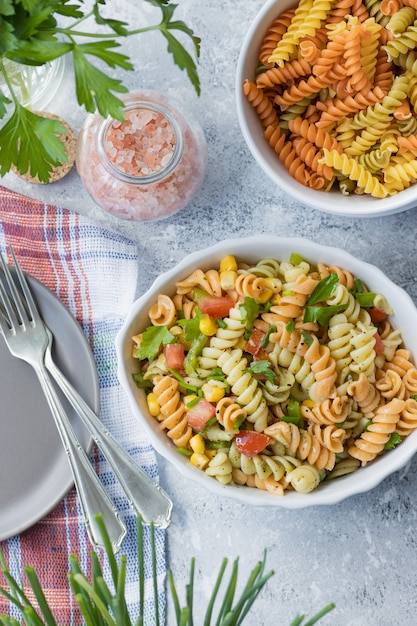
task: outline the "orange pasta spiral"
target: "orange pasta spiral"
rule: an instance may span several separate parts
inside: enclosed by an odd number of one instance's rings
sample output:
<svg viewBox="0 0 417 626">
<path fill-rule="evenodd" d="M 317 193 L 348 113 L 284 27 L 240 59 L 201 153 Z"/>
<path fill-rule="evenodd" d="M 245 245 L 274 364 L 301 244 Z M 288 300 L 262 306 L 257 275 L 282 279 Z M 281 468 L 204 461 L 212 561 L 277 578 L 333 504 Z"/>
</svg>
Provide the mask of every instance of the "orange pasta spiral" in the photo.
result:
<svg viewBox="0 0 417 626">
<path fill-rule="evenodd" d="M 278 118 L 271 102 L 260 88 L 259 89 L 253 81 L 246 80 L 243 87 L 244 93 L 252 107 L 255 109 L 264 127 L 278 123 Z"/>
<path fill-rule="evenodd" d="M 269 58 L 289 26 L 294 15 L 296 9 L 291 9 L 284 12 L 275 19 L 267 31 L 260 49 L 259 59 L 262 64 L 266 66 L 271 66 L 272 64 L 268 62 Z"/>
<path fill-rule="evenodd" d="M 236 432 L 235 426 L 236 422 L 240 421 L 247 415 L 247 411 L 236 402 L 234 398 L 226 396 L 217 402 L 216 407 L 216 417 L 219 423 L 229 432 Z"/>
<path fill-rule="evenodd" d="M 349 454 L 360 461 L 363 467 L 365 465 L 383 451 L 385 446 L 395 429 L 401 413 L 405 405 L 405 401 L 396 398 L 382 405 L 378 408 L 371 422 L 367 427 L 366 431 L 362 433 L 359 439 L 355 440 L 354 444 L 348 448 Z"/>
<path fill-rule="evenodd" d="M 192 435 L 192 429 L 189 425 L 185 416 L 186 410 L 184 404 L 181 400 L 178 388 L 178 381 L 170 376 L 156 376 L 154 379 L 154 391 L 161 409 L 161 416 L 157 418 L 161 423 L 161 427 L 167 430 L 167 436 L 171 438 L 177 447 L 186 447 Z"/>
<path fill-rule="evenodd" d="M 408 398 L 405 402 L 404 408 L 401 412 L 400 418 L 396 426 L 396 431 L 400 436 L 405 437 L 409 435 L 417 426 L 417 401 L 413 398 Z"/>
<path fill-rule="evenodd" d="M 333 399 L 327 399 L 315 404 L 315 406 L 311 408 L 302 404 L 301 411 L 304 418 L 318 425 L 331 425 L 343 423 L 349 415 L 351 408 L 351 400 L 346 396 L 337 397 Z"/>
<path fill-rule="evenodd" d="M 347 388 L 347 393 L 354 399 L 365 416 L 368 417 L 372 416 L 379 405 L 380 405 L 381 399 L 380 393 L 376 387 L 370 382 L 365 373 L 360 373 L 358 380 L 350 382 Z"/>
</svg>

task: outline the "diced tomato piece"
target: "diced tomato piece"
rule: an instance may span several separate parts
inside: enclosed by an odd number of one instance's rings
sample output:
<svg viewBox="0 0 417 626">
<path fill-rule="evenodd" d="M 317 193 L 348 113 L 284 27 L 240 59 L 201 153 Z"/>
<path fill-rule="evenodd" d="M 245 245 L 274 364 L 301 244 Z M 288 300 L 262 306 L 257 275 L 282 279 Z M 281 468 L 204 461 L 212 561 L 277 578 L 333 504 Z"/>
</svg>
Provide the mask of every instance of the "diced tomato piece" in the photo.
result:
<svg viewBox="0 0 417 626">
<path fill-rule="evenodd" d="M 248 457 L 252 457 L 261 452 L 269 443 L 270 439 L 267 435 L 253 431 L 240 431 L 235 438 L 236 445 L 240 453 Z"/>
<path fill-rule="evenodd" d="M 369 314 L 373 323 L 377 323 L 381 322 L 387 318 L 387 314 L 381 309 L 379 309 L 375 307 L 372 307 L 368 309 Z"/>
<path fill-rule="evenodd" d="M 207 314 L 215 318 L 222 318 L 227 316 L 230 310 L 235 304 L 235 300 L 229 295 L 224 296 L 217 296 L 201 297 L 198 301 L 198 305 L 200 310 L 202 314 Z"/>
<path fill-rule="evenodd" d="M 261 345 L 265 337 L 265 333 L 258 329 L 254 328 L 246 344 L 245 351 L 255 356 L 256 356 L 261 349 Z"/>
<path fill-rule="evenodd" d="M 204 430 L 209 420 L 215 417 L 216 413 L 215 406 L 203 398 L 201 398 L 195 406 L 186 412 L 186 416 L 188 423 L 194 430 L 199 431 Z"/>
<path fill-rule="evenodd" d="M 379 334 L 380 333 L 375 333 L 374 337 L 376 341 L 375 345 L 374 346 L 374 350 L 377 356 L 380 354 L 382 354 L 384 351 L 385 347 Z"/>
<path fill-rule="evenodd" d="M 180 371 L 184 369 L 184 358 L 185 354 L 183 345 L 179 343 L 174 343 L 170 344 L 167 344 L 164 349 L 164 353 L 167 367 L 173 369 Z"/>
</svg>

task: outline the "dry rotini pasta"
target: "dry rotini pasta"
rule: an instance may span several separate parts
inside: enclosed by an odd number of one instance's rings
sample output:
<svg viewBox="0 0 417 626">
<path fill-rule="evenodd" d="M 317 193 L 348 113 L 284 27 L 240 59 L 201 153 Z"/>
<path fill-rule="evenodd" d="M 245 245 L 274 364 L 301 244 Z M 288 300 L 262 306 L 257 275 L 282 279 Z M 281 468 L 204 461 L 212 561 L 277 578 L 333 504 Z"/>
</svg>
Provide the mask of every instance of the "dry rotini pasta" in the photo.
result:
<svg viewBox="0 0 417 626">
<path fill-rule="evenodd" d="M 264 130 L 265 138 L 291 176 L 302 185 L 327 192 L 338 188 L 344 195 L 357 194 L 383 198 L 396 194 L 417 181 L 417 148 L 414 141 L 417 131 L 417 4 L 400 0 L 341 0 L 335 3 L 324 0 L 300 0 L 292 9 L 278 14 L 268 30 L 262 43 L 255 77 L 247 77 L 243 86 L 244 94 L 257 112 Z M 406 165 L 395 160 L 396 153 L 411 155 Z"/>
<path fill-rule="evenodd" d="M 306 494 L 317 488 L 321 482 L 351 473 L 402 442 L 417 426 L 417 371 L 409 351 L 402 344 L 401 332 L 391 325 L 390 316 L 393 311 L 382 294 L 370 292 L 360 279 L 342 267 L 320 263 L 314 265 L 295 252 L 289 259 L 264 258 L 250 264 L 229 255 L 221 260 L 218 267 L 196 270 L 177 282 L 171 295 L 160 295 L 149 311 L 149 326 L 132 337 L 132 354 L 138 359 L 139 371 L 133 375 L 137 384 L 145 389 L 150 413 L 181 453 L 189 457 L 190 463 L 221 484 L 261 489 L 280 497 L 293 490 Z"/>
</svg>

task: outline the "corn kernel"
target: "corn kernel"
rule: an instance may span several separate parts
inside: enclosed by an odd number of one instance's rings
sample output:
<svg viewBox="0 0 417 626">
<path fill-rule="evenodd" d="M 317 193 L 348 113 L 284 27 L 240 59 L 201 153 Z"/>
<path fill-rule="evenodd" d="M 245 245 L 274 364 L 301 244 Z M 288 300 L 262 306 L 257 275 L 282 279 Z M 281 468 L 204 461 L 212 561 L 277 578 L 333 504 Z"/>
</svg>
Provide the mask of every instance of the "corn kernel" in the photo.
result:
<svg viewBox="0 0 417 626">
<path fill-rule="evenodd" d="M 202 386 L 202 389 L 205 399 L 209 402 L 217 402 L 225 396 L 225 390 L 224 386 L 207 383 Z"/>
<path fill-rule="evenodd" d="M 236 284 L 237 277 L 238 275 L 236 271 L 232 270 L 227 270 L 220 273 L 220 282 L 221 288 L 225 291 L 229 291 L 234 289 Z"/>
<path fill-rule="evenodd" d="M 204 439 L 201 434 L 196 434 L 191 438 L 189 442 L 190 446 L 195 453 L 202 454 L 205 452 L 205 444 Z"/>
<path fill-rule="evenodd" d="M 204 335 L 208 336 L 212 336 L 216 334 L 218 328 L 216 323 L 215 322 L 209 315 L 205 314 L 204 315 L 203 314 L 199 323 L 199 329 Z"/>
<path fill-rule="evenodd" d="M 281 298 L 281 294 L 276 294 L 273 299 L 272 302 L 273 305 L 278 305 Z"/>
<path fill-rule="evenodd" d="M 221 260 L 219 268 L 220 273 L 230 270 L 236 271 L 237 269 L 237 263 L 235 257 L 232 255 L 227 255 Z"/>
<path fill-rule="evenodd" d="M 206 468 L 209 462 L 209 458 L 204 454 L 201 454 L 194 452 L 193 453 L 190 457 L 190 460 L 191 464 L 198 468 L 202 470 Z"/>
<path fill-rule="evenodd" d="M 269 301 L 273 295 L 273 291 L 266 287 L 256 299 L 259 303 L 263 304 Z"/>
<path fill-rule="evenodd" d="M 314 407 L 316 403 L 312 400 L 311 399 L 307 399 L 302 402 L 302 406 L 305 406 L 309 408 L 313 408 Z"/>
<path fill-rule="evenodd" d="M 242 350 L 243 351 L 245 351 L 247 344 L 247 340 L 243 337 L 245 336 L 241 336 L 238 341 L 235 345 L 234 348 L 238 348 Z"/>
<path fill-rule="evenodd" d="M 149 393 L 147 397 L 147 403 L 149 411 L 152 416 L 157 417 L 160 413 L 160 405 L 159 405 L 157 397 L 155 393 Z"/>
<path fill-rule="evenodd" d="M 217 450 L 215 449 L 206 449 L 204 454 L 208 457 L 209 461 L 210 460 L 216 456 L 217 452 Z"/>
<path fill-rule="evenodd" d="M 279 293 L 281 289 L 282 285 L 281 281 L 277 278 L 272 277 L 269 277 L 265 278 L 265 283 L 266 287 L 270 289 L 275 293 Z"/>
</svg>

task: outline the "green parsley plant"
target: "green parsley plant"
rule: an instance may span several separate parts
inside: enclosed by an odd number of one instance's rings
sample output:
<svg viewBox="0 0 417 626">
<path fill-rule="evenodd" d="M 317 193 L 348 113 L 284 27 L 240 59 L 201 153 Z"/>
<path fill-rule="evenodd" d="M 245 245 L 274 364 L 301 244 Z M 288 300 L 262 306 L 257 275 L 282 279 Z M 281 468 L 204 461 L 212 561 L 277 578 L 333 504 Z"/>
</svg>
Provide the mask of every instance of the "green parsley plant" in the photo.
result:
<svg viewBox="0 0 417 626">
<path fill-rule="evenodd" d="M 5 175 L 13 165 L 23 175 L 29 172 L 32 177 L 38 176 L 40 182 L 48 182 L 53 168 L 68 161 L 65 148 L 58 138 L 66 130 L 58 120 L 47 119 L 35 114 L 20 103 L 7 70 L 7 61 L 32 66 L 39 66 L 68 54 L 72 55 L 77 102 L 91 113 L 97 111 L 104 117 L 110 116 L 120 120 L 124 120 L 123 103 L 117 95 L 128 91 L 122 81 L 109 75 L 105 68 L 133 71 L 134 66 L 128 56 L 118 51 L 121 41 L 128 37 L 154 31 L 158 31 L 166 40 L 168 52 L 177 66 L 186 72 L 197 93 L 201 93 L 196 63 L 200 53 L 200 40 L 188 25 L 174 16 L 177 5 L 170 0 L 141 0 L 161 9 L 161 18 L 158 24 L 133 29 L 128 23 L 102 15 L 107 0 L 94 0 L 88 3 L 83 0 L 0 0 L 0 71 L 4 79 L 3 87 L 0 91 L 0 120 L 4 120 L 0 130 L 0 176 Z M 95 33 L 83 31 L 81 27 L 88 19 L 93 19 L 99 27 Z M 191 42 L 192 54 L 187 50 L 177 37 L 177 33 Z"/>
</svg>

